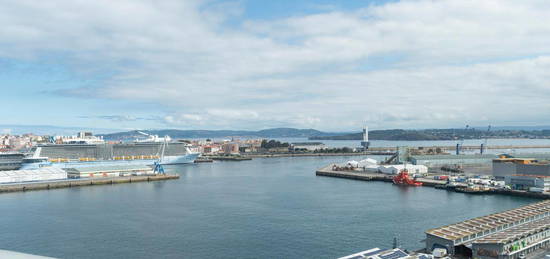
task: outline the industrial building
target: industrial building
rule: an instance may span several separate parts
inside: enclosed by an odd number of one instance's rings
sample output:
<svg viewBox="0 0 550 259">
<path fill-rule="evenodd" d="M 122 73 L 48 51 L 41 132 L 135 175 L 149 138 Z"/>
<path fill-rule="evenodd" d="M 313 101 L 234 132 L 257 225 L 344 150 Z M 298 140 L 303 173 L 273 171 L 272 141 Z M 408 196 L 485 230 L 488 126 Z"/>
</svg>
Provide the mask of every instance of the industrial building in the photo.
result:
<svg viewBox="0 0 550 259">
<path fill-rule="evenodd" d="M 493 159 L 492 163 L 493 167 L 493 176 L 497 179 L 503 179 L 507 176 L 518 175 L 531 175 L 546 176 L 550 176 L 550 162 L 546 161 L 541 161 L 537 158 L 500 158 L 496 159 Z"/>
<path fill-rule="evenodd" d="M 550 192 L 550 176 L 530 175 L 513 175 L 511 176 L 505 176 L 505 184 L 509 186 L 515 190 L 523 190 L 535 192 Z"/>
<path fill-rule="evenodd" d="M 314 151 L 319 150 L 326 149 L 326 145 L 320 142 L 299 142 L 297 143 L 291 143 L 291 149 L 296 150 L 301 150 Z"/>
<path fill-rule="evenodd" d="M 495 154 L 462 154 L 460 155 L 413 155 L 408 158 L 410 162 L 416 165 L 423 165 L 431 167 L 438 166 L 448 165 L 467 164 L 486 164 L 490 165 L 493 160 L 499 157 Z"/>
<path fill-rule="evenodd" d="M 239 148 L 239 144 L 235 142 L 228 142 L 230 143 L 225 143 L 222 145 L 222 149 L 224 154 L 240 154 Z"/>
<path fill-rule="evenodd" d="M 22 170 L 0 171 L 0 184 L 18 183 L 25 182 L 42 181 L 67 179 L 67 172 L 62 169 L 61 168 L 50 168 L 45 168 L 33 170 Z"/>
<path fill-rule="evenodd" d="M 368 134 L 369 133 L 368 128 L 366 125 L 363 130 L 362 137 L 361 146 L 363 151 L 367 151 L 370 145 Z"/>
<path fill-rule="evenodd" d="M 437 248 L 445 249 L 450 254 L 459 254 L 476 258 L 518 258 L 519 255 L 527 255 L 532 252 L 537 248 L 547 247 L 549 238 L 548 233 L 550 214 L 550 200 L 546 200 L 541 202 L 535 203 L 514 209 L 498 213 L 492 214 L 437 228 L 426 231 L 426 250 L 430 252 Z"/>
<path fill-rule="evenodd" d="M 111 165 L 107 166 L 90 166 L 74 168 L 70 168 L 64 169 L 67 171 L 69 178 L 77 178 L 100 177 L 117 177 L 121 176 L 142 175 L 153 174 L 153 170 L 151 167 L 140 165 Z"/>
<path fill-rule="evenodd" d="M 507 258 L 517 258 L 521 255 L 525 256 L 531 254 L 537 250 L 549 247 L 550 239 L 550 217 L 544 217 L 544 218 L 520 225 L 482 238 L 473 243 L 472 248 L 474 257 L 482 259 Z"/>
</svg>

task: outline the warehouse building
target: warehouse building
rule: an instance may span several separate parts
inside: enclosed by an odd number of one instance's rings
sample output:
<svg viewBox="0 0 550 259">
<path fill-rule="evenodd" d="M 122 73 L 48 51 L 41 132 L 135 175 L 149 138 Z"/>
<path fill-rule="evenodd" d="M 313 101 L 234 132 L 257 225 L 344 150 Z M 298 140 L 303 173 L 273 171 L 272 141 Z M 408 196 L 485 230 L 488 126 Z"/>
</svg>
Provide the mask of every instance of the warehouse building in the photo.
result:
<svg viewBox="0 0 550 259">
<path fill-rule="evenodd" d="M 61 168 L 50 168 L 45 168 L 33 170 L 23 170 L 1 171 L 0 174 L 0 184 L 18 183 L 27 182 L 41 181 L 58 180 L 67 179 L 67 172 L 62 169 Z"/>
<path fill-rule="evenodd" d="M 446 165 L 470 164 L 489 165 L 494 164 L 495 160 L 500 160 L 504 161 L 511 160 L 523 160 L 516 158 L 510 159 L 508 158 L 500 159 L 498 155 L 494 154 L 461 154 L 459 155 L 414 155 L 408 156 L 408 159 L 411 163 L 419 165 L 425 165 L 431 167 Z M 534 160 L 541 161 L 546 160 L 550 160 L 550 154 L 546 153 L 527 153 L 523 154 L 514 154 L 515 157 L 525 157 Z"/>
<path fill-rule="evenodd" d="M 519 175 L 529 175 L 550 176 L 550 162 L 546 161 L 541 161 L 536 158 L 499 158 L 493 160 L 493 176 L 498 180 L 503 180 L 506 176 Z"/>
<path fill-rule="evenodd" d="M 509 186 L 515 190 L 523 190 L 535 192 L 550 192 L 550 176 L 530 175 L 512 175 L 510 176 L 505 176 L 505 184 Z"/>
<path fill-rule="evenodd" d="M 550 217 L 544 217 L 544 218 L 508 229 L 504 231 L 493 234 L 480 239 L 475 242 L 472 247 L 474 258 L 486 259 L 503 258 L 517 258 L 521 255 L 524 257 L 540 249 L 549 247 L 550 239 Z"/>
<path fill-rule="evenodd" d="M 450 254 L 456 254 L 472 257 L 475 253 L 475 257 L 489 256 L 490 257 L 496 254 L 490 251 L 497 251 L 498 256 L 493 258 L 515 258 L 521 254 L 526 254 L 532 252 L 535 247 L 541 247 L 548 243 L 548 237 L 541 239 L 539 235 L 543 230 L 539 228 L 544 224 L 548 225 L 548 220 L 550 217 L 550 200 L 546 200 L 541 202 L 535 203 L 514 209 L 498 213 L 492 214 L 437 228 L 426 231 L 426 250 L 430 252 L 437 248 L 445 249 Z M 523 245 L 510 250 L 510 245 L 517 245 L 518 240 L 531 240 Z M 497 241 L 500 243 L 488 243 Z"/>
<path fill-rule="evenodd" d="M 463 154 L 461 155 L 414 155 L 409 158 L 410 162 L 416 165 L 424 165 L 430 167 L 441 166 L 445 165 L 468 164 L 486 164 L 490 165 L 492 160 L 497 158 L 498 156 L 494 154 L 482 154 L 484 155 L 476 154 L 467 155 Z"/>
<path fill-rule="evenodd" d="M 296 151 L 301 150 L 313 151 L 326 149 L 326 145 L 320 142 L 299 142 L 297 143 L 291 143 L 291 149 Z"/>
<path fill-rule="evenodd" d="M 108 166 L 91 166 L 74 168 L 70 168 L 64 169 L 67 171 L 69 178 L 77 178 L 100 177 L 117 177 L 121 176 L 142 175 L 148 175 L 154 173 L 152 168 L 147 166 L 141 165 L 110 165 Z"/>
</svg>

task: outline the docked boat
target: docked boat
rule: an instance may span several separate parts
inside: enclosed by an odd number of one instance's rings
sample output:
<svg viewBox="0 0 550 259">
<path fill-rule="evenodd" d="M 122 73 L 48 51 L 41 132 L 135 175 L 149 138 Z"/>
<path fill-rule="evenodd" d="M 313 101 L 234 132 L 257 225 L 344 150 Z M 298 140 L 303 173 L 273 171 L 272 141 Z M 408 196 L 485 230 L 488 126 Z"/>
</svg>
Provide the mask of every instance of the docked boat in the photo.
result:
<svg viewBox="0 0 550 259">
<path fill-rule="evenodd" d="M 46 167 L 53 167 L 68 168 L 92 166 L 127 165 L 148 165 L 152 166 L 156 163 L 162 165 L 169 165 L 193 163 L 200 153 L 191 151 L 188 143 L 178 142 L 169 143 L 165 137 L 163 142 L 159 143 L 158 141 L 152 142 L 129 143 L 109 144 L 52 144 L 42 145 L 35 148 L 32 156 L 24 158 L 21 164 L 21 169 L 36 169 Z"/>
<path fill-rule="evenodd" d="M 459 187 L 454 189 L 455 192 L 473 194 L 490 194 L 494 192 L 493 190 L 489 188 L 477 187 Z"/>
<path fill-rule="evenodd" d="M 394 184 L 398 185 L 407 186 L 422 186 L 422 183 L 417 181 L 416 181 L 410 177 L 407 170 L 405 169 L 404 169 L 400 171 L 400 173 L 395 176 L 394 176 L 392 180 Z"/>
</svg>

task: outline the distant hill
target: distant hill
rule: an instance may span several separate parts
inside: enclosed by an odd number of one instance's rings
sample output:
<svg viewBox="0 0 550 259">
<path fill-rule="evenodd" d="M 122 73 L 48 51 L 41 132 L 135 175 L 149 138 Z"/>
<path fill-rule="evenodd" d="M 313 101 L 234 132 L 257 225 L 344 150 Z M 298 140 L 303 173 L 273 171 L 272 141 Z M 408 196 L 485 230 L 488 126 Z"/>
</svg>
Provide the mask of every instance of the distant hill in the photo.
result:
<svg viewBox="0 0 550 259">
<path fill-rule="evenodd" d="M 312 129 L 279 128 L 275 128 L 271 129 L 267 129 L 258 131 L 230 130 L 179 130 L 175 129 L 155 130 L 142 130 L 141 132 L 153 135 L 164 136 L 169 136 L 172 138 L 209 138 L 240 137 L 280 138 L 306 138 L 318 136 L 325 136 L 336 135 L 340 133 L 328 133 Z M 133 140 L 137 138 L 141 138 L 145 137 L 136 130 L 134 131 L 121 132 L 101 135 L 107 140 Z"/>
<path fill-rule="evenodd" d="M 489 133 L 486 127 L 476 127 L 478 126 L 467 129 L 428 129 L 406 130 L 402 129 L 374 130 L 369 132 L 369 139 L 374 140 L 444 140 L 467 139 L 496 138 L 550 138 L 550 126 L 504 126 L 492 127 Z M 152 135 L 165 136 L 169 136 L 176 139 L 195 138 L 217 138 L 240 137 L 269 138 L 308 138 L 312 140 L 361 140 L 363 135 L 359 132 L 355 133 L 345 132 L 333 133 L 310 129 L 282 128 L 274 128 L 256 131 L 236 130 L 181 130 L 175 129 L 143 130 L 141 131 Z M 15 125 L 5 124 L 0 126 L 0 134 L 13 134 L 32 133 L 42 135 L 74 135 L 79 131 L 92 131 L 97 135 L 102 136 L 107 140 L 115 140 L 128 141 L 145 137 L 136 130 L 119 132 L 115 129 L 89 128 L 75 127 L 64 127 L 45 125 Z"/>
<path fill-rule="evenodd" d="M 546 129 L 543 127 L 536 127 L 538 130 L 525 130 L 503 129 L 493 129 L 487 133 L 487 129 L 474 128 L 464 129 L 433 129 L 411 130 L 394 129 L 390 130 L 377 130 L 369 132 L 369 140 L 444 140 L 467 139 L 498 138 L 550 138 L 550 130 Z M 312 140 L 362 140 L 362 133 L 350 133 L 348 134 L 337 134 L 330 136 L 313 136 L 308 139 Z"/>
<path fill-rule="evenodd" d="M 443 138 L 430 134 L 425 133 L 420 131 L 412 130 L 408 130 L 395 129 L 391 130 L 381 130 L 369 131 L 369 139 L 374 140 L 441 140 L 445 138 Z M 340 135 L 328 136 L 313 136 L 308 139 L 313 140 L 362 140 L 362 133 L 360 132 L 358 133 L 353 133 Z"/>
<path fill-rule="evenodd" d="M 445 140 L 468 139 L 497 138 L 550 138 L 550 130 L 520 130 L 500 129 L 492 130 L 488 133 L 486 129 L 474 128 L 467 129 L 433 129 L 411 130 L 396 129 L 384 130 L 375 130 L 369 132 L 369 139 L 374 140 Z M 331 133 L 310 129 L 278 128 L 256 131 L 232 130 L 180 130 L 174 129 L 152 130 L 143 130 L 141 131 L 151 135 L 166 136 L 177 139 L 192 138 L 216 138 L 239 137 L 276 138 L 308 138 L 311 140 L 362 140 L 362 133 Z M 130 131 L 99 135 L 108 140 L 114 140 L 127 141 L 145 137 L 137 131 Z"/>
</svg>

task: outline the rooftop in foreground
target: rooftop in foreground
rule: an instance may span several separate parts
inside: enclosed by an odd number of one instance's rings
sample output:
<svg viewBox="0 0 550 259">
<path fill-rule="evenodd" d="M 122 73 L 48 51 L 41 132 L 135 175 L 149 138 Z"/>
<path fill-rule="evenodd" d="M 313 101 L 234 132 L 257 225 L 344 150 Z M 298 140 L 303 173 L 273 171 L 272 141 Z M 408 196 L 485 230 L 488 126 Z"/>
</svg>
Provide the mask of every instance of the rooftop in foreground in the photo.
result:
<svg viewBox="0 0 550 259">
<path fill-rule="evenodd" d="M 531 235 L 550 228 L 550 217 L 545 217 L 545 218 L 524 224 L 487 236 L 480 239 L 476 240 L 476 243 L 490 243 L 507 244 L 514 241 Z"/>
<path fill-rule="evenodd" d="M 546 200 L 544 201 L 524 206 L 514 209 L 498 213 L 491 214 L 486 216 L 479 217 L 454 224 L 428 230 L 426 233 L 448 240 L 459 240 L 465 238 L 469 239 L 477 237 L 480 235 L 486 235 L 507 228 L 513 227 L 517 224 L 521 224 L 539 219 L 550 215 L 550 200 Z"/>
</svg>

